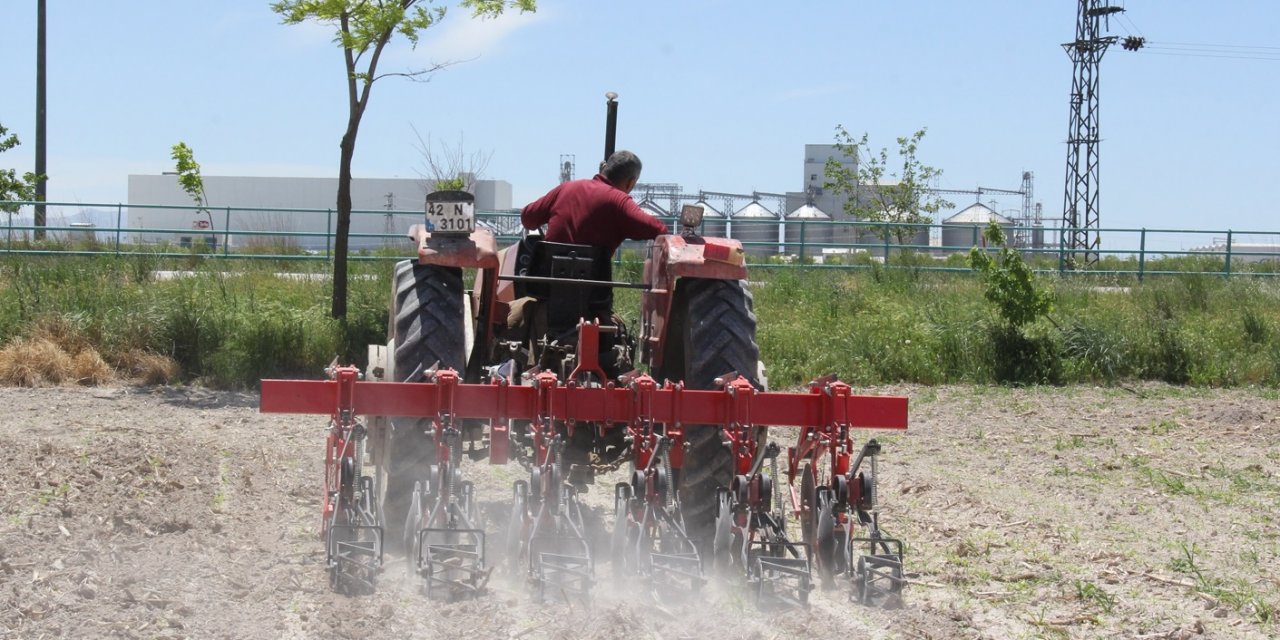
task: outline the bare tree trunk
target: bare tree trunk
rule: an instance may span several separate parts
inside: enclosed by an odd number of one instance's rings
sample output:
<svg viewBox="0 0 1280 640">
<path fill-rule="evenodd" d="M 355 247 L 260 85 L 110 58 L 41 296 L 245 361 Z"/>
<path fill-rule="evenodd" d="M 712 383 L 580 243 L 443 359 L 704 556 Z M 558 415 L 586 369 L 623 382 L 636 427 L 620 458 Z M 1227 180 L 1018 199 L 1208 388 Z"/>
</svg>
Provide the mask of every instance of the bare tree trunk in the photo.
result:
<svg viewBox="0 0 1280 640">
<path fill-rule="evenodd" d="M 352 199 L 351 197 L 352 165 L 356 137 L 359 124 L 359 116 L 353 113 L 340 145 L 341 149 L 336 208 L 337 212 L 334 252 L 333 293 L 331 312 L 332 318 L 345 319 L 347 314 L 349 233 L 351 225 Z"/>
</svg>

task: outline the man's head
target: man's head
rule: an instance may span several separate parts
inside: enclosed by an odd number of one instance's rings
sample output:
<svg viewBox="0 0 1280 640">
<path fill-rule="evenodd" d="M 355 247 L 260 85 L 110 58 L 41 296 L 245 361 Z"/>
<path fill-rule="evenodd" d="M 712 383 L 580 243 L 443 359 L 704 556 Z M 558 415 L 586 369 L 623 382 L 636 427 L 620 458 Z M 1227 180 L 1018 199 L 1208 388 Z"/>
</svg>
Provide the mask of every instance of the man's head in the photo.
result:
<svg viewBox="0 0 1280 640">
<path fill-rule="evenodd" d="M 625 192 L 630 193 L 638 181 L 641 174 L 642 164 L 640 160 L 633 152 L 621 150 L 612 154 L 604 164 L 600 173 L 612 184 Z"/>
</svg>

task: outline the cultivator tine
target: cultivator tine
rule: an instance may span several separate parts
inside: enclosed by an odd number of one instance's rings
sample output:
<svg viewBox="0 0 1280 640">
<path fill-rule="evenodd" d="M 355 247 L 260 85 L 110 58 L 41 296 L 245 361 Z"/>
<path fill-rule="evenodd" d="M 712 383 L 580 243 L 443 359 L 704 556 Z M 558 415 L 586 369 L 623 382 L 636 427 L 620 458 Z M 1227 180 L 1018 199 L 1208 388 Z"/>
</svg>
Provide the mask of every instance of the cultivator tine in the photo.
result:
<svg viewBox="0 0 1280 640">
<path fill-rule="evenodd" d="M 482 529 L 468 528 L 424 528 L 419 531 L 417 566 L 419 572 L 426 580 L 425 588 L 427 597 L 435 597 L 443 591 L 443 599 L 450 601 L 473 596 L 484 590 L 491 572 L 484 564 L 485 534 Z"/>
<path fill-rule="evenodd" d="M 529 578 L 533 584 L 535 596 L 541 600 L 549 595 L 559 595 L 565 600 L 587 600 L 594 585 L 594 566 L 584 531 L 580 508 L 573 488 L 566 485 L 558 487 L 559 503 L 543 500 L 528 537 Z M 557 443 L 555 457 L 559 455 L 559 443 Z"/>
<path fill-rule="evenodd" d="M 658 508 L 655 514 L 656 518 L 662 525 L 659 529 L 664 539 L 658 541 L 658 547 L 663 550 L 649 553 L 649 577 L 656 592 L 676 595 L 672 590 L 682 590 L 691 594 L 699 592 L 706 582 L 702 567 L 702 560 L 695 547 L 680 524 L 666 508 Z"/>
<path fill-rule="evenodd" d="M 535 582 L 535 594 L 539 600 L 545 600 L 549 594 L 556 594 L 566 601 L 575 599 L 585 601 L 589 599 L 591 588 L 594 584 L 590 557 L 586 554 L 569 554 L 549 552 L 539 552 L 535 557 L 532 577 Z"/>
<path fill-rule="evenodd" d="M 762 608 L 772 608 L 780 606 L 787 608 L 807 606 L 809 593 L 814 589 L 808 560 L 804 558 L 766 555 L 755 555 L 755 562 L 749 582 L 754 588 L 758 605 Z M 770 543 L 760 542 L 759 545 L 767 545 Z"/>
<path fill-rule="evenodd" d="M 331 585 L 335 591 L 351 594 L 374 592 L 376 584 L 376 577 L 381 568 L 383 556 L 382 527 L 375 525 L 359 525 L 331 524 L 328 529 L 327 554 L 327 563 L 330 573 Z"/>
<path fill-rule="evenodd" d="M 851 576 L 853 580 L 853 599 L 864 605 L 886 608 L 895 608 L 901 605 L 901 593 L 905 584 L 902 559 L 903 555 L 903 543 L 898 539 L 879 537 L 857 538 L 852 539 L 855 549 L 862 544 L 867 553 L 857 556 Z"/>
<path fill-rule="evenodd" d="M 769 512 L 758 512 L 750 515 L 752 541 L 746 550 L 748 573 L 748 584 L 754 588 L 758 606 L 762 608 L 799 607 L 807 606 L 809 594 L 813 589 L 812 566 L 808 545 L 790 541 L 779 521 Z"/>
<path fill-rule="evenodd" d="M 655 588 L 661 588 L 665 591 L 667 587 L 682 589 L 696 594 L 707 583 L 702 571 L 700 557 L 695 553 L 670 554 L 660 553 L 652 553 L 651 557 L 652 578 Z"/>
</svg>

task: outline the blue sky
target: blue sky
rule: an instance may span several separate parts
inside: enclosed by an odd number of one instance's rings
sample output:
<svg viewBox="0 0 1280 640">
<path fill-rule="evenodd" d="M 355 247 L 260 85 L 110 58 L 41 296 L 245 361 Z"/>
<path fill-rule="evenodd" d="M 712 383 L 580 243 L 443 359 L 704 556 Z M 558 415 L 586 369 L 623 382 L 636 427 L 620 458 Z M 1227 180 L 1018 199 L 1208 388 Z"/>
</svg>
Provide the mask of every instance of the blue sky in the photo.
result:
<svg viewBox="0 0 1280 640">
<path fill-rule="evenodd" d="M 920 159 L 945 171 L 940 186 L 1018 188 L 1022 170 L 1033 170 L 1047 221 L 1061 217 L 1071 65 L 1060 44 L 1074 38 L 1075 0 L 940 0 L 775 2 L 707 0 L 632 2 L 542 0 L 537 13 L 478 22 L 456 8 L 412 50 L 401 38 L 393 43 L 380 69 L 397 72 L 448 60 L 466 60 L 419 84 L 390 77 L 378 82 L 361 129 L 354 166 L 357 177 L 415 177 L 422 164 L 412 130 L 492 156 L 485 177 L 509 180 L 518 207 L 555 185 L 560 154 L 576 154 L 579 177 L 587 177 L 603 151 L 604 92 L 620 93 L 619 147 L 635 150 L 645 162 L 644 181 L 729 192 L 801 190 L 804 144 L 831 142 L 835 125 L 869 134 L 875 146 L 893 146 L 894 138 L 928 126 Z M 170 170 L 169 146 L 181 139 L 193 147 L 206 175 L 337 175 L 338 141 L 347 118 L 341 57 L 327 26 L 282 26 L 266 0 L 83 2 L 52 0 L 49 4 L 49 200 L 61 202 L 120 202 L 127 198 L 127 174 Z M 1109 50 L 1102 64 L 1102 226 L 1280 231 L 1274 183 L 1279 175 L 1280 3 L 1265 1 L 1113 0 L 1129 10 L 1109 33 L 1143 35 L 1152 43 L 1199 43 L 1268 49 L 1214 48 L 1215 52 L 1246 52 L 1245 59 Z M 0 155 L 0 167 L 33 168 L 35 0 L 6 0 L 0 121 L 23 139 L 23 146 Z"/>
</svg>

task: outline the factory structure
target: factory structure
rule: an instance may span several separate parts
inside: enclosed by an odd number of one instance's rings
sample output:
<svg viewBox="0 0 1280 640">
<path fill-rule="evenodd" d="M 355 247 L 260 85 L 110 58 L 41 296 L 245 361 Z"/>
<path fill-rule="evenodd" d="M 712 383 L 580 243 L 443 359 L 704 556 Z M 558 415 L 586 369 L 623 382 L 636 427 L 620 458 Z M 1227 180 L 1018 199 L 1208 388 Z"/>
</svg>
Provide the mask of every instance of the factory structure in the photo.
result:
<svg viewBox="0 0 1280 640">
<path fill-rule="evenodd" d="M 848 254 L 865 253 L 880 257 L 894 246 L 941 257 L 980 244 L 981 232 L 991 220 L 1006 226 L 1012 246 L 1040 249 L 1045 243 L 1039 204 L 1033 202 L 1033 175 L 1023 172 L 1021 189 L 933 189 L 937 194 L 975 196 L 971 202 L 959 203 L 955 212 L 932 225 L 883 225 L 856 219 L 849 211 L 849 195 L 826 188 L 826 165 L 833 159 L 856 174 L 856 159 L 845 156 L 834 144 L 805 145 L 802 180 L 795 191 L 739 193 L 701 190 L 689 193 L 676 183 L 640 183 L 630 194 L 644 211 L 673 223 L 683 206 L 691 204 L 704 208 L 703 235 L 740 239 L 749 254 L 759 257 L 778 256 L 790 259 L 800 256 L 817 261 Z M 335 178 L 204 176 L 207 209 L 197 210 L 173 173 L 128 176 L 128 225 L 136 241 L 153 244 L 167 242 L 187 247 L 197 241 L 216 248 L 224 242 L 237 249 L 288 245 L 305 250 L 325 250 L 330 242 L 328 231 L 335 227 L 334 198 L 338 186 Z M 350 244 L 353 251 L 401 245 L 404 231 L 420 221 L 425 195 L 435 187 L 432 180 L 357 178 L 352 181 L 353 211 Z M 463 175 L 476 198 L 476 211 L 518 214 L 512 203 L 512 185 L 504 180 L 480 180 Z M 500 236 L 520 234 L 519 215 L 486 217 L 484 224 Z M 981 202 L 984 195 L 1018 196 L 1020 207 L 998 210 L 995 201 Z M 560 181 L 574 179 L 574 156 L 561 156 L 558 166 Z M 872 186 L 854 196 L 870 199 Z"/>
<path fill-rule="evenodd" d="M 704 209 L 704 234 L 730 237 L 742 241 L 748 253 L 757 256 L 803 256 L 822 262 L 826 257 L 867 252 L 877 258 L 896 247 L 943 257 L 982 244 L 981 233 L 992 220 L 1004 226 L 1011 246 L 1030 249 L 1044 248 L 1045 240 L 1041 204 L 1034 202 L 1034 175 L 1024 170 L 1020 189 L 977 187 L 973 190 L 932 188 L 928 190 L 941 196 L 966 195 L 975 197 L 971 203 L 958 203 L 958 210 L 939 221 L 917 225 L 879 224 L 857 219 L 850 211 L 850 195 L 826 188 L 826 166 L 832 159 L 856 175 L 857 159 L 846 156 L 835 144 L 806 145 L 801 190 L 780 193 L 764 192 L 737 193 L 708 191 L 686 192 L 677 184 L 639 183 L 631 194 L 641 208 L 656 216 L 673 219 L 684 205 L 693 204 Z M 981 202 L 984 195 L 1017 196 L 1019 207 L 999 210 L 995 201 Z M 874 186 L 865 186 L 854 197 L 870 200 Z"/>
</svg>

